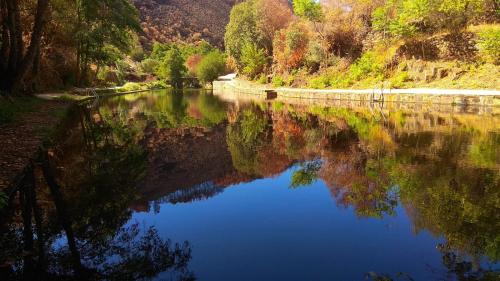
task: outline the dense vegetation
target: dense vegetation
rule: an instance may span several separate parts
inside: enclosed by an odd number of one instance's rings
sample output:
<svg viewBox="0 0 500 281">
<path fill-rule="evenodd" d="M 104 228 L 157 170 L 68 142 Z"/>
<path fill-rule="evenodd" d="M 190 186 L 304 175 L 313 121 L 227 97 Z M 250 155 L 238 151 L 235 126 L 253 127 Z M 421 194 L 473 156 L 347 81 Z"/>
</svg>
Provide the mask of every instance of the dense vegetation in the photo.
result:
<svg viewBox="0 0 500 281">
<path fill-rule="evenodd" d="M 180 59 L 175 66 L 176 52 L 172 50 L 167 57 L 159 57 L 158 48 L 159 43 L 144 40 L 145 32 L 141 26 L 139 13 L 130 0 L 83 1 L 59 0 L 21 1 L 1 0 L 0 9 L 0 91 L 7 93 L 35 92 L 41 90 L 67 88 L 73 86 L 107 86 L 122 85 L 126 83 L 150 80 L 149 73 L 162 79 L 175 80 L 188 74 L 193 77 L 197 76 L 196 64 L 190 55 L 207 55 L 207 51 L 217 51 L 199 37 L 196 44 L 178 43 L 167 43 L 168 47 L 176 45 L 183 57 L 182 65 L 190 58 L 189 73 L 183 67 L 179 67 Z M 209 82 L 221 72 L 220 62 L 222 55 L 210 55 L 212 61 L 216 58 L 217 67 L 210 69 L 204 68 L 201 72 L 203 82 Z M 153 51 L 153 58 L 144 54 L 149 53 L 146 48 Z M 170 68 L 176 68 L 169 71 L 165 65 L 174 62 Z M 174 86 L 180 86 L 179 81 L 173 81 Z M 199 49 L 200 54 L 192 49 Z"/>
<path fill-rule="evenodd" d="M 289 1 L 283 0 L 266 1 L 262 0 L 248 0 L 233 7 L 225 36 L 226 51 L 240 73 L 265 83 L 270 75 L 275 86 L 307 86 L 316 88 L 335 87 L 372 87 L 383 81 L 389 81 L 392 87 L 405 87 L 431 84 L 435 80 L 449 78 L 439 82 L 446 87 L 499 87 L 492 79 L 499 74 L 500 27 L 498 23 L 500 18 L 498 1 L 490 0 L 379 0 L 375 1 L 353 0 L 332 0 L 328 1 L 298 0 Z M 465 73 L 472 73 L 473 81 Z M 466 80 L 466 85 L 459 84 Z"/>
<path fill-rule="evenodd" d="M 227 69 L 234 69 L 247 77 L 279 86 L 338 87 L 372 87 L 383 81 L 389 81 L 392 87 L 429 86 L 491 88 L 498 88 L 495 76 L 499 75 L 500 49 L 499 4 L 494 0 L 379 0 L 375 1 L 355 0 L 316 1 L 312 0 L 247 0 L 233 6 L 224 36 L 226 57 L 206 42 L 203 38 L 219 43 L 208 35 L 193 35 L 196 40 L 151 37 L 151 27 L 143 22 L 153 19 L 144 13 L 151 10 L 151 3 L 146 1 L 110 0 L 103 1 L 33 0 L 22 1 L 2 0 L 0 4 L 0 90 L 5 93 L 33 92 L 45 89 L 56 89 L 74 86 L 107 86 L 122 85 L 128 82 L 152 81 L 158 78 L 175 86 L 193 86 L 195 77 L 203 83 L 210 82 Z M 226 22 L 222 17 L 219 23 L 223 28 Z M 233 5 L 235 1 L 228 1 L 224 7 Z M 135 7 L 141 8 L 141 15 Z"/>
</svg>

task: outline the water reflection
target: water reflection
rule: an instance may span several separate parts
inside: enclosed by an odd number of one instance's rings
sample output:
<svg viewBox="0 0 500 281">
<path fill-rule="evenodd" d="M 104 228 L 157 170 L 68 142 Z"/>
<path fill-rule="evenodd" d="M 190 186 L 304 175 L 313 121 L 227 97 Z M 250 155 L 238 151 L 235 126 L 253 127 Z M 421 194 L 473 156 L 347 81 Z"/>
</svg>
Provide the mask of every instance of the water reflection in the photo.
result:
<svg viewBox="0 0 500 281">
<path fill-rule="evenodd" d="M 336 206 L 352 210 L 359 219 L 384 219 L 397 216 L 408 216 L 411 220 L 414 233 L 431 232 L 438 241 L 435 245 L 442 255 L 442 264 L 429 266 L 447 269 L 445 276 L 433 276 L 438 280 L 495 280 L 500 277 L 497 267 L 500 256 L 500 121 L 497 115 L 429 113 L 414 111 L 379 111 L 363 107 L 355 109 L 275 102 L 225 102 L 211 94 L 167 92 L 141 94 L 111 98 L 96 108 L 83 107 L 76 111 L 61 142 L 49 152 L 51 168 L 59 193 L 42 181 L 43 177 L 36 173 L 36 191 L 28 186 L 19 193 L 19 209 L 2 231 L 2 267 L 14 279 L 26 278 L 30 272 L 45 272 L 47 277 L 91 276 L 95 279 L 147 279 L 167 271 L 178 279 L 194 279 L 195 273 L 190 272 L 191 247 L 189 243 L 173 244 L 153 227 L 142 227 L 130 220 L 134 213 L 160 213 L 163 204 L 187 204 L 220 196 L 227 188 L 253 182 L 258 179 L 274 179 L 294 166 L 288 187 L 292 193 L 297 189 L 309 188 L 319 182 L 327 187 Z M 408 280 L 408 273 L 392 274 L 359 268 L 360 274 L 375 280 Z M 23 210 L 29 204 L 28 210 L 40 209 L 43 214 Z M 36 227 L 30 226 L 32 216 Z"/>
</svg>

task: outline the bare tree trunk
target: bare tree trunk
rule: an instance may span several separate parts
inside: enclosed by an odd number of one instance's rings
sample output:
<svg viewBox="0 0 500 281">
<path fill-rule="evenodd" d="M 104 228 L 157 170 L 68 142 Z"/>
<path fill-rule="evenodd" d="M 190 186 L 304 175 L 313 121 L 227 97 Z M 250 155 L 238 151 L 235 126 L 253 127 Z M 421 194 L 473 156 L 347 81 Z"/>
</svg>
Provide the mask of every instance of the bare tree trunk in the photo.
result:
<svg viewBox="0 0 500 281">
<path fill-rule="evenodd" d="M 45 23 L 46 15 L 48 8 L 49 4 L 49 0 L 38 0 L 37 9 L 30 44 L 23 59 L 20 64 L 12 83 L 11 90 L 16 92 L 21 84 L 30 67 L 32 67 L 35 56 L 40 47 L 43 30 Z"/>
<path fill-rule="evenodd" d="M 2 49 L 0 54 L 4 65 L 5 61 L 3 58 L 8 57 L 6 67 L 4 66 L 0 79 L 0 90 L 4 90 L 11 93 L 17 93 L 20 89 L 29 70 L 32 66 L 36 56 L 40 49 L 41 40 L 46 19 L 47 12 L 50 4 L 50 0 L 38 0 L 35 17 L 31 34 L 31 39 L 28 47 L 25 52 L 23 37 L 23 31 L 18 0 L 1 0 L 2 10 Z"/>
<path fill-rule="evenodd" d="M 1 37 L 0 60 L 0 76 L 4 75 L 7 69 L 8 63 L 8 59 L 10 44 L 10 40 L 8 22 L 7 5 L 6 0 L 0 0 L 0 19 Z"/>
</svg>

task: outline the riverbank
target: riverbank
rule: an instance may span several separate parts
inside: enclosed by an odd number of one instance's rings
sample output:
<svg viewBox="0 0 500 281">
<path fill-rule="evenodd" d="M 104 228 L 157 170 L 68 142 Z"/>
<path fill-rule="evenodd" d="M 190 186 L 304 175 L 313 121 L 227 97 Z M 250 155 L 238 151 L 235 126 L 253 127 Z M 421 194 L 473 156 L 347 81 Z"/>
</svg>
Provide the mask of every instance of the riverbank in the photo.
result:
<svg viewBox="0 0 500 281">
<path fill-rule="evenodd" d="M 264 85 L 240 79 L 235 79 L 228 81 L 214 81 L 213 85 L 215 94 L 216 93 L 250 94 L 267 96 L 265 98 L 290 98 L 324 100 L 348 100 L 366 102 L 391 102 L 414 103 L 463 105 L 500 106 L 500 91 L 494 90 L 453 89 L 428 89 L 424 88 L 404 89 L 379 88 L 358 90 L 359 89 L 310 89 L 279 87 L 274 87 L 270 85 Z"/>
<path fill-rule="evenodd" d="M 12 101 L 1 100 L 2 113 L 6 113 L 4 109 L 8 106 L 13 107 L 23 107 L 23 111 L 10 114 L 0 124 L 0 167 L 0 192 L 9 186 L 16 176 L 22 172 L 32 159 L 41 145 L 52 133 L 57 124 L 61 121 L 69 107 L 74 102 L 60 99 L 52 100 L 44 100 L 34 97 L 21 98 L 17 98 Z"/>
</svg>

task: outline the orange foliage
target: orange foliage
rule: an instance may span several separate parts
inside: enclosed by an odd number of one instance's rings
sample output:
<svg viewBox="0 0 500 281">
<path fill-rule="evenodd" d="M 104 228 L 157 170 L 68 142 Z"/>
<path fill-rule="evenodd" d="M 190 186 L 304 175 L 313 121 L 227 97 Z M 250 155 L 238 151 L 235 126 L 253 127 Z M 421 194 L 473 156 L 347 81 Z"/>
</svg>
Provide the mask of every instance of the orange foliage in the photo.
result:
<svg viewBox="0 0 500 281">
<path fill-rule="evenodd" d="M 286 28 L 278 32 L 274 40 L 274 52 L 273 57 L 277 73 L 278 72 L 288 72 L 293 69 L 299 68 L 303 65 L 308 50 L 308 46 L 310 39 L 309 31 L 305 25 L 301 23 L 295 23 Z"/>
<path fill-rule="evenodd" d="M 259 19 L 257 25 L 262 34 L 264 38 L 264 44 L 268 52 L 268 53 L 272 53 L 273 39 L 276 33 L 280 30 L 287 27 L 293 19 L 293 13 L 289 4 L 287 0 L 259 0 L 256 4 L 257 18 Z"/>
<path fill-rule="evenodd" d="M 195 54 L 187 58 L 186 63 L 186 68 L 188 69 L 188 73 L 192 76 L 196 76 L 197 68 L 199 64 L 203 58 L 202 56 L 198 54 Z"/>
</svg>

